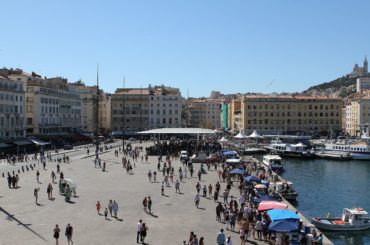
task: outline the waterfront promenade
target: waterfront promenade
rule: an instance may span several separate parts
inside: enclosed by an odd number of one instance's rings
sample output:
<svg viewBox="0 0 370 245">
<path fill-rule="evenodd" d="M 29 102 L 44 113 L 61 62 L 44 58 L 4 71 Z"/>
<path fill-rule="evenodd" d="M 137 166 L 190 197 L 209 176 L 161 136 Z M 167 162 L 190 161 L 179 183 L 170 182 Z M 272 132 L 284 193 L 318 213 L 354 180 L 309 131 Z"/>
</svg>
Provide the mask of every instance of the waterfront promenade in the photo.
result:
<svg viewBox="0 0 370 245">
<path fill-rule="evenodd" d="M 143 220 L 149 228 L 146 243 L 153 245 L 164 245 L 183 244 L 183 240 L 188 240 L 190 231 L 194 231 L 197 236 L 205 238 L 205 244 L 216 244 L 216 237 L 221 227 L 225 229 L 225 225 L 216 221 L 215 209 L 216 205 L 213 199 L 201 198 L 199 209 L 194 206 L 197 178 L 186 178 L 180 185 L 181 194 L 175 193 L 174 183 L 169 187 L 165 187 L 165 196 L 161 196 L 161 189 L 162 173 L 158 173 L 156 184 L 149 182 L 147 175 L 149 170 L 156 171 L 157 165 L 157 157 L 149 157 L 149 163 L 143 163 L 140 156 L 132 175 L 127 174 L 121 163 L 122 154 L 117 158 L 112 150 L 101 155 L 102 162 L 106 161 L 107 171 L 103 172 L 100 168 L 95 168 L 93 162 L 94 156 L 86 157 L 86 151 L 82 150 L 71 158 L 70 164 L 60 163 L 65 178 L 72 178 L 77 184 L 77 198 L 73 198 L 71 203 L 64 202 L 64 197 L 58 194 L 58 184 L 53 184 L 53 194 L 54 200 L 48 200 L 46 190 L 47 186 L 51 181 L 50 173 L 52 169 L 56 172 L 56 162 L 47 163 L 46 171 L 36 165 L 40 173 L 40 184 L 37 183 L 35 170 L 20 174 L 19 189 L 8 189 L 6 178 L 0 178 L 0 217 L 1 221 L 0 226 L 0 240 L 2 245 L 13 244 L 56 244 L 53 235 L 53 229 L 56 223 L 61 227 L 61 233 L 60 244 L 68 244 L 63 232 L 68 222 L 74 227 L 73 244 L 136 244 L 136 225 L 139 219 Z M 102 205 L 102 212 L 110 200 L 115 200 L 119 205 L 118 219 L 110 217 L 106 220 L 96 212 L 95 204 L 98 200 Z M 217 184 L 218 178 L 216 171 L 211 171 L 202 177 L 201 185 Z M 152 214 L 148 214 L 143 210 L 142 201 L 145 196 L 150 196 L 153 201 Z M 237 231 L 225 231 L 225 235 L 231 235 L 234 244 L 239 244 L 240 240 Z M 174 180 L 178 179 L 178 168 L 183 165 L 176 159 L 173 163 L 175 170 L 175 176 Z M 34 188 L 40 188 L 38 204 L 36 206 L 33 194 Z M 268 244 L 264 242 L 255 240 L 250 237 L 247 244 Z M 232 188 L 232 195 L 236 198 L 240 197 L 236 189 Z M 199 170 L 199 165 L 194 164 L 195 173 Z M 225 189 L 225 183 L 221 183 L 221 190 Z"/>
</svg>

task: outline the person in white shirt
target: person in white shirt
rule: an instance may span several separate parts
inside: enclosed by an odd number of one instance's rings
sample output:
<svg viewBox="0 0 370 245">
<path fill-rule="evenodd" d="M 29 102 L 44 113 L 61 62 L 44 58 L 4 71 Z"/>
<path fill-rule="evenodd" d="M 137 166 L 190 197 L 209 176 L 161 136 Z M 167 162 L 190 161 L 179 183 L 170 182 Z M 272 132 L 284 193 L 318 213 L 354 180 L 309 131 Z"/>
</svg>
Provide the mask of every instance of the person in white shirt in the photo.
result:
<svg viewBox="0 0 370 245">
<path fill-rule="evenodd" d="M 226 241 L 226 245 L 233 245 L 231 238 L 231 236 L 228 236 L 227 240 Z"/>
<path fill-rule="evenodd" d="M 137 242 L 138 244 L 141 239 L 141 234 L 140 236 L 141 232 L 142 225 L 142 221 L 141 218 L 137 224 Z"/>
</svg>

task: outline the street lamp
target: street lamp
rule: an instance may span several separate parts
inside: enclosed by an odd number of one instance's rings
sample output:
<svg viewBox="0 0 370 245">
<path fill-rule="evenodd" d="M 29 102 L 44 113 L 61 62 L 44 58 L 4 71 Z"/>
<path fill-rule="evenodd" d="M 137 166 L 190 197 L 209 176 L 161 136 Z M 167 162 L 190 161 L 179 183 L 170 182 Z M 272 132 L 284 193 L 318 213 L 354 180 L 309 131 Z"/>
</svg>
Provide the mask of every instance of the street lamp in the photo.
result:
<svg viewBox="0 0 370 245">
<path fill-rule="evenodd" d="M 124 145 L 125 147 L 124 138 L 124 134 L 125 124 L 124 120 L 125 120 L 124 116 L 125 104 L 124 92 L 125 88 L 125 76 L 123 82 L 122 99 L 122 151 L 124 151 Z"/>
<path fill-rule="evenodd" d="M 99 88 L 99 66 L 97 66 L 97 80 L 96 97 L 96 161 L 98 161 L 99 157 L 99 97 L 100 93 Z"/>
</svg>

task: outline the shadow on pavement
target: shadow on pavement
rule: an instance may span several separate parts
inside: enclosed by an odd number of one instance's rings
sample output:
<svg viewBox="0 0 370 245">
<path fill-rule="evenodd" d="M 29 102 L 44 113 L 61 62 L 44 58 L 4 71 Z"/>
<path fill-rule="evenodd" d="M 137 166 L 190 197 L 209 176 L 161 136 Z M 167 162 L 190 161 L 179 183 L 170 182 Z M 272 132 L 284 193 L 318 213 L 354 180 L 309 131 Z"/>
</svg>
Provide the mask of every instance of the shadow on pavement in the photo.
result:
<svg viewBox="0 0 370 245">
<path fill-rule="evenodd" d="M 28 230 L 37 236 L 41 239 L 45 241 L 47 241 L 46 239 L 32 229 L 28 227 L 32 225 L 30 224 L 25 224 L 16 218 L 1 207 L 0 206 L 0 211 L 4 213 L 8 216 L 7 219 L 11 221 L 11 220 L 15 220 L 20 225 L 21 225 Z"/>
</svg>

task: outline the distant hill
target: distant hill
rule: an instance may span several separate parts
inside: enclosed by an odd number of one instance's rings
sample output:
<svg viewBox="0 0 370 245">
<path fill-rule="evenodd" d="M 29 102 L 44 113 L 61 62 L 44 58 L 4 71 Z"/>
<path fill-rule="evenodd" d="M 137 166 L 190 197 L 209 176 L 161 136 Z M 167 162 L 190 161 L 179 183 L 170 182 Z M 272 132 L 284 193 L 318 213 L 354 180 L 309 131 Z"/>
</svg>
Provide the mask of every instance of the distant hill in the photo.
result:
<svg viewBox="0 0 370 245">
<path fill-rule="evenodd" d="M 347 76 L 343 76 L 343 77 L 335 79 L 335 80 L 317 85 L 313 86 L 309 88 L 305 91 L 303 91 L 303 93 L 309 95 L 328 96 L 341 98 L 345 98 L 351 94 L 356 92 L 356 79 L 358 78 L 351 78 Z"/>
</svg>

